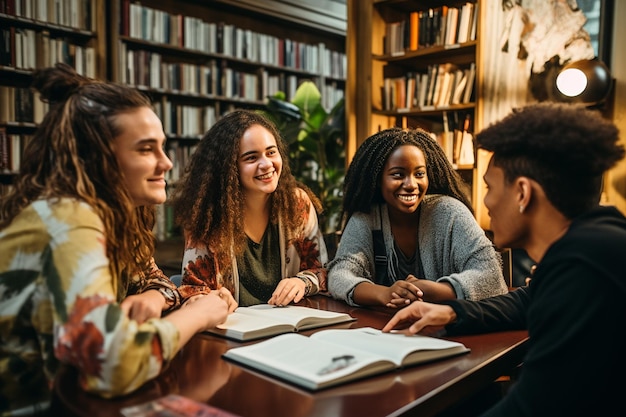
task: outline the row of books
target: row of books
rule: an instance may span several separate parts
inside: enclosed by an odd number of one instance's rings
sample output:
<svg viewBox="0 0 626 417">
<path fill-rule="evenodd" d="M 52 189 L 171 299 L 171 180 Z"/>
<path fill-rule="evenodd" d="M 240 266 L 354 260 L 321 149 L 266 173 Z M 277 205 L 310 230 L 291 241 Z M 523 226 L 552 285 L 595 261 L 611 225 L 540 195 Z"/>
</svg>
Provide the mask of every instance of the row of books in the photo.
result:
<svg viewBox="0 0 626 417">
<path fill-rule="evenodd" d="M 197 17 L 170 14 L 166 12 L 126 1 L 123 6 L 120 31 L 121 35 L 142 40 L 213 54 L 219 54 L 256 63 L 296 69 L 334 78 L 344 79 L 346 74 L 346 59 L 345 54 L 327 49 L 324 43 L 310 44 L 259 33 L 222 22 L 207 22 Z"/>
<path fill-rule="evenodd" d="M 176 236 L 178 233 L 177 228 L 174 223 L 173 208 L 166 204 L 161 204 L 156 206 L 155 221 L 155 225 L 153 231 L 155 238 L 159 241 L 164 241 Z"/>
<path fill-rule="evenodd" d="M 19 69 L 30 70 L 51 66 L 58 62 L 63 62 L 75 67 L 78 73 L 90 77 L 95 77 L 96 57 L 94 47 L 77 45 L 63 38 L 51 37 L 48 31 L 37 31 L 29 29 L 12 28 L 0 29 L 0 65 L 12 67 Z"/>
<path fill-rule="evenodd" d="M 8 134 L 5 127 L 0 127 L 0 173 L 14 173 L 20 170 L 23 151 L 25 147 L 32 139 L 32 135 L 18 134 Z"/>
<path fill-rule="evenodd" d="M 95 21 L 95 9 L 93 0 L 0 0 L 0 13 L 57 25 L 65 26 L 88 31 L 92 31 L 96 28 Z"/>
<path fill-rule="evenodd" d="M 168 100 L 157 101 L 153 104 L 155 111 L 163 123 L 164 132 L 169 136 L 189 138 L 200 138 L 216 121 L 216 105 L 198 106 L 175 104 Z"/>
<path fill-rule="evenodd" d="M 4 86 L 0 85 L 0 123 L 14 122 L 25 123 L 40 123 L 48 109 L 48 104 L 43 102 L 38 98 L 38 94 L 34 92 L 30 89 L 25 87 Z"/>
<path fill-rule="evenodd" d="M 275 93 L 282 92 L 285 96 L 285 100 L 289 101 L 293 99 L 298 88 L 306 79 L 303 79 L 294 75 L 290 75 L 282 73 L 276 74 L 270 74 L 266 71 L 262 71 L 261 76 L 261 95 L 263 99 L 277 94 Z M 319 90 L 321 95 L 321 103 L 326 111 L 330 111 L 338 102 L 344 98 L 344 89 L 336 82 L 323 83 L 317 78 L 309 81 L 314 82 Z"/>
<path fill-rule="evenodd" d="M 475 147 L 473 135 L 471 131 L 471 115 L 466 113 L 463 117 L 460 112 L 450 112 L 450 115 L 444 111 L 443 116 L 442 131 L 435 134 L 435 139 L 444 151 L 450 163 L 457 169 L 470 169 L 474 167 L 475 163 Z"/>
<path fill-rule="evenodd" d="M 402 55 L 407 51 L 415 51 L 421 48 L 436 46 L 447 46 L 465 43 L 476 39 L 478 19 L 478 3 L 467 2 L 460 7 L 442 6 L 416 11 L 409 12 L 404 19 L 386 24 L 385 31 L 384 53 L 391 55 Z"/>
<path fill-rule="evenodd" d="M 228 99 L 239 99 L 252 102 L 260 101 L 281 91 L 285 93 L 287 100 L 292 98 L 299 84 L 303 79 L 294 74 L 277 73 L 270 73 L 266 70 L 249 73 L 234 69 L 227 66 L 227 61 L 216 59 L 208 60 L 206 64 L 198 65 L 186 62 L 165 62 L 161 54 L 144 50 L 128 50 L 125 43 L 120 42 L 119 80 L 124 83 L 159 90 L 180 92 L 192 95 L 210 96 Z M 343 95 L 343 91 L 333 82 L 319 86 L 324 90 L 325 108 L 331 108 Z"/>
<path fill-rule="evenodd" d="M 183 174 L 184 170 L 197 146 L 197 141 L 190 145 L 183 145 L 178 141 L 168 141 L 166 152 L 173 165 L 172 169 L 165 174 L 165 178 L 167 182 L 168 193 L 170 193 Z M 153 230 L 155 237 L 158 241 L 165 241 L 179 235 L 179 227 L 175 224 L 172 205 L 167 204 L 161 204 L 156 206 L 155 224 Z"/>
<path fill-rule="evenodd" d="M 190 105 L 174 103 L 169 99 L 164 98 L 154 103 L 155 110 L 162 120 L 166 134 L 179 137 L 197 137 L 203 135 L 206 130 L 215 123 L 219 114 L 223 114 L 225 110 L 232 107 L 222 105 L 222 111 L 217 110 L 215 105 Z M 0 123 L 14 122 L 27 123 L 40 123 L 48 109 L 48 104 L 41 101 L 36 93 L 29 88 L 0 85 Z M 287 97 L 292 97 L 296 90 L 298 79 L 294 76 L 287 76 L 283 74 L 271 76 L 264 72 L 261 77 L 254 74 L 238 74 L 228 68 L 224 77 L 224 85 L 231 86 L 231 93 L 227 93 L 226 96 L 235 97 L 232 91 L 254 89 L 254 96 L 251 100 L 260 100 L 258 82 L 262 82 L 266 86 L 263 90 L 266 97 L 280 91 L 286 92 Z M 329 108 L 343 97 L 343 91 L 335 86 L 323 86 L 325 100 L 335 100 L 324 104 Z M 243 98 L 249 98 L 251 93 L 243 94 Z M 197 94 L 203 88 L 192 90 Z M 158 70 L 152 74 L 159 74 Z"/>
<path fill-rule="evenodd" d="M 449 63 L 435 64 L 428 66 L 427 70 L 420 72 L 411 72 L 399 77 L 385 77 L 382 89 L 383 103 L 383 110 L 390 111 L 421 111 L 439 108 L 447 108 L 454 105 L 471 103 L 476 71 L 474 62 L 465 68 Z"/>
<path fill-rule="evenodd" d="M 321 93 L 322 105 L 328 113 L 340 100 L 344 99 L 345 95 L 344 90 L 338 86 L 336 82 L 330 82 L 332 83 L 325 84 L 321 86 Z"/>
<path fill-rule="evenodd" d="M 238 98 L 250 101 L 261 100 L 263 96 L 261 86 L 262 77 L 257 73 L 247 73 L 227 67 L 225 61 L 210 60 L 207 65 L 197 65 L 185 62 L 164 62 L 161 54 L 142 50 L 129 50 L 121 55 L 120 64 L 120 82 L 156 89 L 180 91 L 191 94 L 210 95 L 228 98 Z"/>
<path fill-rule="evenodd" d="M 170 185 L 174 185 L 183 175 L 184 171 L 197 147 L 197 141 L 186 144 L 182 143 L 179 141 L 169 141 L 167 147 L 166 151 L 169 158 L 173 164 L 173 168 L 166 173 L 166 180 Z"/>
</svg>

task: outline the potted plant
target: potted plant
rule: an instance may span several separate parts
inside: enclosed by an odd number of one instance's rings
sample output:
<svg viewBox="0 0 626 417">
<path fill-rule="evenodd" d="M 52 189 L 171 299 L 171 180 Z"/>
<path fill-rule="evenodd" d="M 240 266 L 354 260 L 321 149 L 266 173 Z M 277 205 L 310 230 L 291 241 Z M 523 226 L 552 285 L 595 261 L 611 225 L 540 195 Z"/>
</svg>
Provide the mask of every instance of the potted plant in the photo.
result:
<svg viewBox="0 0 626 417">
<path fill-rule="evenodd" d="M 345 173 L 345 114 L 344 99 L 339 100 L 329 112 L 323 107 L 320 92 L 313 82 L 305 81 L 298 87 L 292 100 L 286 102 L 284 93 L 280 92 L 269 98 L 264 112 L 275 123 L 289 147 L 290 167 L 296 178 L 310 188 L 320 199 L 324 209 L 320 217 L 320 228 L 327 238 L 330 251 L 336 243 L 336 236 L 330 242 L 328 237 L 339 230 L 343 190 L 343 181 Z"/>
</svg>

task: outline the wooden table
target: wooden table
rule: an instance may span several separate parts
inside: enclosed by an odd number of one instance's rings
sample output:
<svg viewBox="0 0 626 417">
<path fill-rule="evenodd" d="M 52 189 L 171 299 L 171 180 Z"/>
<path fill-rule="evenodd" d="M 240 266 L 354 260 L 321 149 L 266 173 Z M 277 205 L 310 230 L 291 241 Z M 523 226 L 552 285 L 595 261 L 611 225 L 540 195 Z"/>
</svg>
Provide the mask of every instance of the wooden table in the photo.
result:
<svg viewBox="0 0 626 417">
<path fill-rule="evenodd" d="M 111 400 L 106 400 L 84 392 L 78 387 L 76 370 L 65 368 L 59 373 L 53 400 L 54 415 L 100 417 L 121 416 L 120 409 L 127 406 L 138 404 L 172 393 L 183 395 L 245 417 L 315 417 L 341 416 L 350 417 L 363 417 L 414 415 L 431 416 L 454 405 L 488 385 L 500 376 L 508 373 L 521 363 L 526 350 L 527 331 L 513 331 L 449 338 L 463 343 L 471 349 L 471 353 L 372 377 L 316 392 L 307 391 L 224 360 L 220 357 L 226 350 L 243 344 L 214 336 L 203 334 L 194 336 L 173 361 L 164 373 L 129 396 Z M 352 307 L 321 295 L 302 301 L 300 305 L 335 311 L 347 312 L 358 320 L 346 326 L 382 328 L 390 316 L 384 312 Z"/>
</svg>

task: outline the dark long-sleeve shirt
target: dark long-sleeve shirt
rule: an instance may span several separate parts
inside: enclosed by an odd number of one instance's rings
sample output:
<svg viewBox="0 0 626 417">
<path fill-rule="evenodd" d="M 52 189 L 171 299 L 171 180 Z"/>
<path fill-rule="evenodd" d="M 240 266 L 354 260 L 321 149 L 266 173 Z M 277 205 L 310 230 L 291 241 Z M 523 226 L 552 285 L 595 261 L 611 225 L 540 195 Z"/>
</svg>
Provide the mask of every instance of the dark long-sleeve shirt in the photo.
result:
<svg viewBox="0 0 626 417">
<path fill-rule="evenodd" d="M 566 234 L 549 248 L 534 274 L 530 285 L 504 295 L 473 302 L 462 300 L 445 301 L 457 312 L 457 322 L 447 327 L 449 334 L 478 333 L 512 329 L 529 329 L 529 348 L 518 380 L 506 397 L 483 415 L 512 417 L 519 416 L 581 416 L 622 414 L 624 409 L 622 396 L 626 387 L 626 261 L 626 219 L 614 207 L 600 207 L 574 220 Z"/>
</svg>

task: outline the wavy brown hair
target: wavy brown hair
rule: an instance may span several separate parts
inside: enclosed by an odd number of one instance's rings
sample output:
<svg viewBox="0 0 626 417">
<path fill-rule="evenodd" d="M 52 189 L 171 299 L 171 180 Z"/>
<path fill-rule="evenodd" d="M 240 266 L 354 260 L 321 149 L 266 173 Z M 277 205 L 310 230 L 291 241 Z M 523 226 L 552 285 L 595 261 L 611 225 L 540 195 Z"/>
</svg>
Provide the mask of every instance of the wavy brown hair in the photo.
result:
<svg viewBox="0 0 626 417">
<path fill-rule="evenodd" d="M 121 280 L 113 283 L 120 295 L 125 293 L 129 276 L 139 271 L 148 263 L 154 251 L 154 241 L 152 230 L 154 223 L 154 207 L 135 207 L 111 146 L 112 141 L 123 132 L 124 126 L 117 123 L 117 115 L 144 107 L 152 107 L 149 99 L 133 88 L 83 77 L 68 65 L 59 63 L 55 66 L 35 71 L 32 87 L 39 92 L 42 100 L 49 103 L 50 108 L 24 151 L 20 172 L 9 195 L 4 197 L 0 203 L 0 229 L 6 227 L 20 211 L 37 199 L 73 198 L 89 204 L 97 213 L 103 222 L 106 236 L 106 252 L 109 259 L 112 276 Z"/>
<path fill-rule="evenodd" d="M 200 141 L 182 177 L 171 198 L 176 222 L 181 226 L 188 240 L 205 244 L 218 258 L 218 262 L 226 268 L 230 267 L 231 247 L 236 255 L 243 253 L 247 241 L 243 226 L 244 197 L 240 183 L 238 165 L 238 158 L 240 151 L 240 141 L 246 131 L 254 125 L 260 125 L 266 129 L 274 136 L 283 164 L 277 188 L 270 198 L 270 223 L 277 224 L 280 216 L 283 220 L 285 236 L 290 239 L 301 225 L 301 214 L 298 209 L 297 188 L 302 188 L 306 191 L 318 211 L 322 208 L 319 199 L 305 186 L 296 181 L 290 170 L 288 162 L 287 148 L 274 124 L 261 114 L 250 110 L 237 110 L 224 116 L 211 127 Z"/>
</svg>

